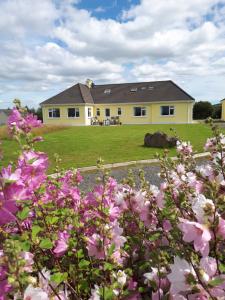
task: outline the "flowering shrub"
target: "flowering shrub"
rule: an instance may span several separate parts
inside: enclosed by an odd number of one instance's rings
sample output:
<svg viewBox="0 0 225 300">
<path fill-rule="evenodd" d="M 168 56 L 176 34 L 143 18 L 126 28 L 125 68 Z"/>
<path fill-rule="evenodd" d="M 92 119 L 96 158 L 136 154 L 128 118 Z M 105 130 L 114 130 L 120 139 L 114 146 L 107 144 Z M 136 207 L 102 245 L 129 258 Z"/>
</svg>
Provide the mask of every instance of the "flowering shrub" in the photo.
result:
<svg viewBox="0 0 225 300">
<path fill-rule="evenodd" d="M 82 177 L 76 170 L 59 172 L 54 176 L 47 176 L 48 160 L 46 154 L 35 151 L 34 143 L 42 139 L 32 137 L 31 128 L 41 126 L 40 122 L 32 115 L 27 115 L 18 103 L 8 120 L 9 131 L 17 140 L 21 147 L 21 153 L 16 164 L 2 169 L 0 176 L 1 189 L 0 194 L 0 299 L 23 299 L 27 300 L 46 299 L 158 299 L 173 299 L 177 300 L 190 299 L 225 299 L 225 137 L 214 128 L 215 137 L 207 140 L 205 149 L 210 152 L 211 159 L 210 163 L 199 167 L 194 160 L 192 147 L 189 143 L 177 142 L 177 161 L 170 160 L 166 153 L 160 158 L 162 183 L 160 188 L 147 183 L 142 172 L 140 173 L 141 189 L 137 189 L 131 175 L 120 185 L 103 170 L 102 179 L 91 192 L 82 193 L 79 187 Z"/>
</svg>

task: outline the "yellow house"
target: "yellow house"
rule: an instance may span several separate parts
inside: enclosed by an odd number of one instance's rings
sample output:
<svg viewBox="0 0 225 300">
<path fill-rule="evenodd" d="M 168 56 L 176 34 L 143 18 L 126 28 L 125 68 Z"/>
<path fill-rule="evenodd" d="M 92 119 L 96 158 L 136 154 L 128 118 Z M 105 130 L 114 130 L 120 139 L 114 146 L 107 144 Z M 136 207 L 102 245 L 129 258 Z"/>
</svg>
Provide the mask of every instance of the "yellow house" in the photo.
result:
<svg viewBox="0 0 225 300">
<path fill-rule="evenodd" d="M 221 120 L 225 121 L 225 99 L 223 99 L 222 101 L 221 99 L 222 106 L 221 119 Z"/>
<path fill-rule="evenodd" d="M 93 120 L 100 122 L 109 122 L 115 117 L 123 124 L 157 124 L 192 123 L 192 115 L 194 99 L 172 81 L 162 81 L 118 84 L 96 85 L 90 80 L 87 80 L 85 85 L 80 83 L 73 86 L 41 103 L 43 114 L 43 120 L 44 124 L 64 125 L 89 125 L 93 124 Z"/>
</svg>

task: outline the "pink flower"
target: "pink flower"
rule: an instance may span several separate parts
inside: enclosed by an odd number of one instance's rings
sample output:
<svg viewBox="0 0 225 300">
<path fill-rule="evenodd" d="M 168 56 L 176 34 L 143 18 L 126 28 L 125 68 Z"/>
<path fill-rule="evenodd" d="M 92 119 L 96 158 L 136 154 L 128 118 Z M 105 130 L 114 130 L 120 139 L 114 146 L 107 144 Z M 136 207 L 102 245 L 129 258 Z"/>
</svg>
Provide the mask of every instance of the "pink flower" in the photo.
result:
<svg viewBox="0 0 225 300">
<path fill-rule="evenodd" d="M 201 268 L 210 276 L 208 277 L 212 277 L 216 274 L 217 268 L 217 266 L 216 259 L 211 257 L 203 257 L 205 258 L 201 258 L 200 263 Z"/>
<path fill-rule="evenodd" d="M 171 268 L 171 273 L 167 276 L 171 284 L 170 291 L 173 296 L 177 294 L 179 294 L 179 292 L 187 291 L 191 289 L 187 281 L 187 275 L 191 274 L 194 276 L 196 275 L 194 270 L 193 268 L 187 261 L 176 256 L 174 259 L 174 264 L 170 266 Z"/>
<path fill-rule="evenodd" d="M 207 256 L 209 253 L 209 242 L 211 239 L 211 234 L 208 228 L 199 223 L 180 218 L 180 222 L 181 222 L 178 226 L 183 233 L 183 240 L 186 242 L 194 242 L 194 247 L 196 251 L 200 251 L 200 252 L 203 256 Z"/>
<path fill-rule="evenodd" d="M 87 247 L 89 256 L 94 256 L 98 259 L 104 259 L 105 257 L 103 246 L 103 242 L 101 236 L 98 234 L 94 233 L 91 237 L 88 238 L 88 243 Z"/>
<path fill-rule="evenodd" d="M 20 132 L 29 133 L 33 127 L 40 127 L 42 124 L 40 120 L 37 120 L 37 116 L 32 114 L 27 114 L 24 116 L 22 116 L 20 112 L 17 108 L 13 108 L 11 113 L 9 117 L 7 122 L 10 133 L 12 134 L 15 129 L 16 132 Z"/>
<path fill-rule="evenodd" d="M 68 248 L 68 240 L 70 236 L 66 231 L 62 232 L 61 232 L 58 234 L 59 238 L 56 243 L 56 246 L 54 250 L 53 251 L 56 255 L 58 257 L 62 256 L 63 255 L 64 255 Z"/>
<path fill-rule="evenodd" d="M 22 251 L 21 256 L 25 261 L 25 266 L 23 267 L 23 271 L 28 272 L 32 272 L 33 270 L 32 266 L 34 263 L 33 259 L 34 255 L 32 253 L 28 252 L 23 252 Z"/>
<path fill-rule="evenodd" d="M 186 156 L 188 156 L 193 152 L 192 147 L 190 143 L 191 142 L 183 142 L 177 141 L 177 151 L 182 154 Z"/>
<path fill-rule="evenodd" d="M 164 220 L 163 223 L 163 229 L 166 231 L 164 232 L 169 232 L 172 228 L 172 226 L 169 220 Z"/>
<path fill-rule="evenodd" d="M 0 225 L 3 225 L 10 222 L 15 221 L 16 218 L 15 215 L 18 210 L 17 206 L 16 201 L 21 200 L 26 200 L 28 199 L 28 195 L 27 190 L 24 186 L 16 184 L 17 183 L 13 183 L 9 185 L 6 185 L 2 191 L 0 193 Z"/>
<path fill-rule="evenodd" d="M 225 239 L 225 221 L 224 219 L 220 217 L 218 226 L 217 233 L 218 235 Z"/>
<path fill-rule="evenodd" d="M 28 286 L 25 291 L 24 294 L 24 295 L 23 299 L 26 300 L 49 300 L 48 294 L 43 290 L 40 288 L 39 287 L 35 288 L 31 285 L 28 285 Z"/>
<path fill-rule="evenodd" d="M 12 171 L 12 167 L 10 164 L 8 167 L 4 168 L 2 168 L 0 178 L 3 179 L 3 183 L 6 182 L 14 182 L 20 180 L 21 175 L 21 171 L 20 169 L 16 169 L 13 173 Z"/>
<path fill-rule="evenodd" d="M 197 218 L 198 222 L 205 223 L 207 223 L 209 218 L 209 216 L 206 216 L 205 211 L 206 207 L 210 207 L 212 211 L 212 213 L 215 209 L 215 207 L 213 201 L 210 199 L 206 199 L 206 198 L 203 194 L 199 194 L 194 200 L 192 205 L 192 209 L 195 214 Z"/>
<path fill-rule="evenodd" d="M 177 172 L 180 174 L 184 174 L 185 172 L 185 166 L 181 164 L 178 164 L 176 170 L 177 168 Z"/>
</svg>

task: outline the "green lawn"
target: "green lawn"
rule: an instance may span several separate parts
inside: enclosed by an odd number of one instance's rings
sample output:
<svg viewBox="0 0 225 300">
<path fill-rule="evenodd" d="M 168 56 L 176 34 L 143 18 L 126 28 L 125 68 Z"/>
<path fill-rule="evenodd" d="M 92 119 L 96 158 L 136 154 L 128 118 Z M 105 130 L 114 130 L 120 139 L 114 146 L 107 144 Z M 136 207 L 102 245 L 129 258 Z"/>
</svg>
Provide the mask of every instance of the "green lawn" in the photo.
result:
<svg viewBox="0 0 225 300">
<path fill-rule="evenodd" d="M 144 135 L 148 132 L 152 133 L 159 130 L 171 134 L 170 128 L 176 129 L 177 135 L 184 140 L 188 140 L 192 142 L 195 151 L 199 152 L 203 152 L 203 146 L 206 140 L 211 134 L 210 128 L 204 124 L 192 124 L 190 125 L 125 125 L 114 127 L 70 127 L 62 130 L 44 134 L 45 141 L 37 145 L 38 150 L 46 152 L 49 156 L 51 164 L 50 172 L 53 167 L 53 157 L 54 153 L 58 153 L 62 159 L 62 166 L 66 168 L 75 167 L 91 166 L 96 164 L 96 160 L 100 157 L 104 159 L 105 163 L 121 162 L 126 161 L 148 159 L 153 158 L 156 152 L 161 153 L 162 149 L 145 148 L 143 145 Z M 3 164 L 5 165 L 10 161 L 15 159 L 18 149 L 16 142 L 4 138 L 2 145 L 4 155 Z M 173 148 L 170 152 L 172 156 L 176 154 Z"/>
</svg>

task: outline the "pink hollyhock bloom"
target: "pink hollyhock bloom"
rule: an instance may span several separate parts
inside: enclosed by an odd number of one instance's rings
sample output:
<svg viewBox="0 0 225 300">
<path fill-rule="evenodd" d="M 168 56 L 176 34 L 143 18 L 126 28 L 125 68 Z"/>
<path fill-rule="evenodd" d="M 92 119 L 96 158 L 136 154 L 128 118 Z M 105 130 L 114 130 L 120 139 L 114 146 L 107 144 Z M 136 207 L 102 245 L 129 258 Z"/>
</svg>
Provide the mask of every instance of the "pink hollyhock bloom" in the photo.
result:
<svg viewBox="0 0 225 300">
<path fill-rule="evenodd" d="M 217 234 L 225 239 L 225 221 L 224 219 L 220 217 L 219 219 L 219 223 L 217 229 Z"/>
<path fill-rule="evenodd" d="M 193 201 L 192 208 L 193 212 L 194 212 L 196 217 L 197 217 L 198 222 L 203 223 L 207 223 L 209 216 L 206 216 L 205 212 L 205 208 L 209 206 L 211 207 L 212 213 L 215 209 L 215 206 L 212 200 L 210 199 L 206 199 L 204 195 L 203 194 L 199 194 Z"/>
<path fill-rule="evenodd" d="M 196 173 L 195 175 L 193 172 L 188 172 L 186 175 L 186 181 L 189 187 L 194 188 L 197 193 L 200 193 L 202 190 L 202 185 L 203 187 L 202 181 L 201 183 L 198 179 L 197 181 Z M 184 176 L 183 174 L 182 176 Z"/>
<path fill-rule="evenodd" d="M 24 271 L 27 272 L 32 272 L 33 270 L 32 266 L 34 263 L 33 259 L 34 255 L 32 253 L 28 252 L 23 252 L 22 251 L 21 256 L 25 261 L 25 266 L 23 268 Z"/>
<path fill-rule="evenodd" d="M 211 165 L 205 165 L 203 166 L 198 166 L 196 167 L 196 171 L 200 173 L 202 177 L 203 176 L 204 178 L 208 178 L 211 182 L 212 181 L 216 178 L 215 177 L 214 171 Z"/>
<path fill-rule="evenodd" d="M 164 220 L 163 223 L 163 228 L 165 232 L 169 232 L 172 228 L 172 226 L 169 220 Z"/>
<path fill-rule="evenodd" d="M 163 299 L 163 293 L 162 289 L 157 290 L 156 292 L 152 292 L 152 298 L 150 299 L 155 300 L 159 300 Z"/>
<path fill-rule="evenodd" d="M 29 151 L 24 151 L 22 155 L 20 157 L 18 163 L 19 166 L 22 170 L 23 172 L 25 167 L 32 167 L 34 171 L 35 170 L 38 171 L 42 171 L 42 172 L 46 170 L 48 166 L 48 158 L 46 154 L 42 152 L 35 152 L 31 150 Z M 29 168 L 28 171 L 30 170 Z"/>
<path fill-rule="evenodd" d="M 178 173 L 180 174 L 184 174 L 185 172 L 185 166 L 182 164 L 178 164 L 176 168 Z"/>
<path fill-rule="evenodd" d="M 216 138 L 208 138 L 204 147 L 205 150 L 208 151 L 214 150 L 214 149 L 216 145 Z"/>
<path fill-rule="evenodd" d="M 209 242 L 211 239 L 211 234 L 208 228 L 203 225 L 199 223 L 190 221 L 185 219 L 179 218 L 180 222 L 181 222 L 178 226 L 183 233 L 183 240 L 186 242 L 193 242 L 195 250 L 200 252 L 204 257 L 209 255 Z"/>
<path fill-rule="evenodd" d="M 192 147 L 190 143 L 191 142 L 183 142 L 177 141 L 177 150 L 178 152 L 183 154 L 184 155 L 188 156 L 193 152 Z"/>
<path fill-rule="evenodd" d="M 18 165 L 21 170 L 21 177 L 25 184 L 27 184 L 32 191 L 40 187 L 40 185 L 45 181 L 46 177 L 45 173 L 48 167 L 48 159 L 47 155 L 41 152 L 35 152 L 31 150 L 32 151 L 24 151 L 18 162 Z"/>
<path fill-rule="evenodd" d="M 115 203 L 122 211 L 123 209 L 123 211 L 128 209 L 127 202 L 126 204 L 126 200 L 127 194 L 125 189 L 125 191 L 121 190 L 123 191 L 118 191 L 115 196 Z"/>
<path fill-rule="evenodd" d="M 0 225 L 3 225 L 10 222 L 15 221 L 16 218 L 15 215 L 18 210 L 16 203 L 17 200 L 26 200 L 28 199 L 28 195 L 27 190 L 24 186 L 13 183 L 14 184 L 7 185 L 0 194 Z"/>
<path fill-rule="evenodd" d="M 78 170 L 76 173 L 76 179 L 77 183 L 81 183 L 83 181 L 83 177 Z"/>
<path fill-rule="evenodd" d="M 196 276 L 195 272 L 193 268 L 187 261 L 176 256 L 174 259 L 174 264 L 170 266 L 171 268 L 171 273 L 167 276 L 171 284 L 170 291 L 173 296 L 180 293 L 181 292 L 186 291 L 190 291 L 191 287 L 187 282 L 187 275 L 191 274 L 194 276 Z"/>
<path fill-rule="evenodd" d="M 132 291 L 136 289 L 137 285 L 137 282 L 135 281 L 131 278 L 130 280 L 129 278 L 128 285 L 128 290 Z"/>
<path fill-rule="evenodd" d="M 39 285 L 41 289 L 48 293 L 52 290 L 51 289 L 49 286 L 50 279 L 51 275 L 50 276 L 50 271 L 45 268 L 41 270 L 41 273 L 38 273 Z"/>
<path fill-rule="evenodd" d="M 24 120 L 21 115 L 17 108 L 13 108 L 11 112 L 11 113 L 8 118 L 7 123 L 10 133 L 12 133 L 14 129 L 17 131 L 19 131 L 24 124 L 25 123 Z"/>
<path fill-rule="evenodd" d="M 126 238 L 122 236 L 123 230 L 124 229 L 120 227 L 118 222 L 116 220 L 113 225 L 113 227 L 111 233 L 111 240 L 113 244 L 114 242 L 116 249 L 122 248 L 121 247 L 123 246 L 127 239 Z"/>
<path fill-rule="evenodd" d="M 105 257 L 103 246 L 103 242 L 102 237 L 98 234 L 94 233 L 91 237 L 88 238 L 88 243 L 87 247 L 89 256 L 94 256 L 98 259 L 104 259 Z"/>
<path fill-rule="evenodd" d="M 36 127 L 40 127 L 42 124 L 43 123 L 39 120 L 38 120 L 36 115 L 30 114 L 23 116 L 21 114 L 17 108 L 13 108 L 11 113 L 9 117 L 7 122 L 10 133 L 13 133 L 14 128 L 17 132 L 21 131 L 25 133 L 26 133 L 30 132 L 32 128 Z"/>
<path fill-rule="evenodd" d="M 35 288 L 31 285 L 28 285 L 28 286 L 25 291 L 24 294 L 24 295 L 23 299 L 26 300 L 49 300 L 48 294 L 43 290 L 40 288 L 39 287 Z"/>
<path fill-rule="evenodd" d="M 120 215 L 121 209 L 120 211 L 119 207 L 115 206 L 112 204 L 110 204 L 109 211 L 109 217 L 111 222 L 112 222 L 117 219 L 118 219 L 118 218 Z"/>
<path fill-rule="evenodd" d="M 205 258 L 201 258 L 200 263 L 201 268 L 210 276 L 208 277 L 212 277 L 216 274 L 217 270 L 217 266 L 216 259 L 211 257 L 203 257 Z"/>
<path fill-rule="evenodd" d="M 3 181 L 13 182 L 16 181 L 18 182 L 20 179 L 21 175 L 21 171 L 20 169 L 16 169 L 13 173 L 12 171 L 12 167 L 10 164 L 8 167 L 4 168 L 2 168 L 0 176 L 1 179 L 3 179 Z"/>
<path fill-rule="evenodd" d="M 68 248 L 68 240 L 70 236 L 66 231 L 62 232 L 59 232 L 58 236 L 59 238 L 56 243 L 56 246 L 53 251 L 56 255 L 58 257 L 62 256 L 63 255 L 64 255 Z"/>
<path fill-rule="evenodd" d="M 11 286 L 8 282 L 7 279 L 2 279 L 4 280 L 0 280 L 0 300 L 6 300 L 8 299 L 7 294 L 11 291 L 12 287 Z"/>
<path fill-rule="evenodd" d="M 41 127 L 42 126 L 42 122 L 41 121 L 37 119 L 37 116 L 30 113 L 28 114 L 24 117 L 25 123 L 25 129 L 24 127 L 25 132 L 31 132 L 29 131 L 33 128 Z"/>
<path fill-rule="evenodd" d="M 152 194 L 152 195 L 155 199 L 159 208 L 163 208 L 164 206 L 164 194 L 163 190 L 159 190 L 157 186 L 153 185 L 150 186 L 150 191 Z"/>
</svg>

